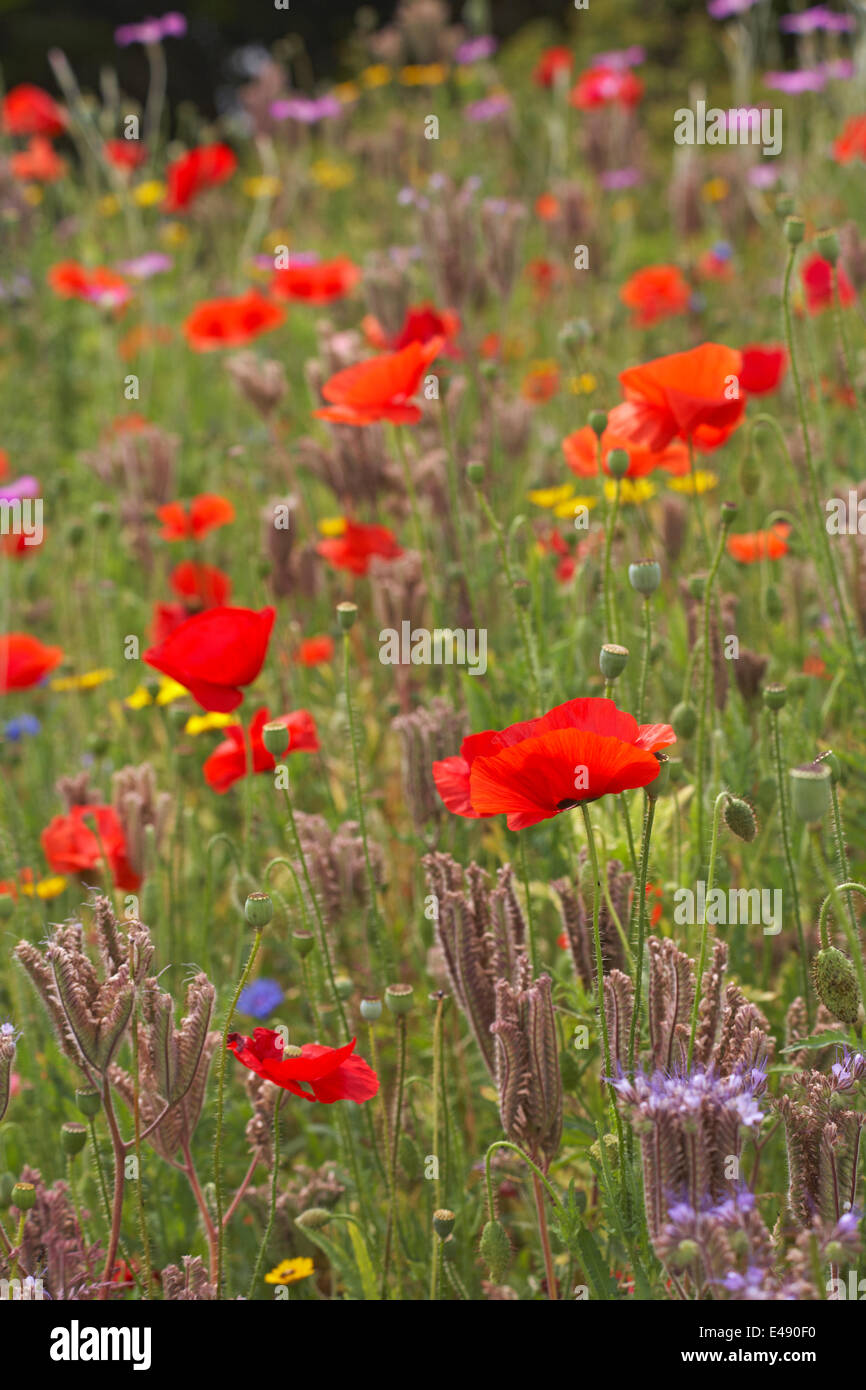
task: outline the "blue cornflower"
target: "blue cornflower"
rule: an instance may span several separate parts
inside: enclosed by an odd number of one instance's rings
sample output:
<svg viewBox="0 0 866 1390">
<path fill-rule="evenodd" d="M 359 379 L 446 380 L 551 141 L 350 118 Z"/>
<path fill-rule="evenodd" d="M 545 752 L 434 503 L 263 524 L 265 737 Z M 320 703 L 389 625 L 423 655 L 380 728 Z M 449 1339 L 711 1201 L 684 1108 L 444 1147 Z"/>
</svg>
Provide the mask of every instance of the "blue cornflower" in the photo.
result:
<svg viewBox="0 0 866 1390">
<path fill-rule="evenodd" d="M 269 1018 L 283 1001 L 284 996 L 283 989 L 274 979 L 260 978 L 243 989 L 238 1000 L 238 1009 L 251 1017 L 262 1020 Z"/>
</svg>

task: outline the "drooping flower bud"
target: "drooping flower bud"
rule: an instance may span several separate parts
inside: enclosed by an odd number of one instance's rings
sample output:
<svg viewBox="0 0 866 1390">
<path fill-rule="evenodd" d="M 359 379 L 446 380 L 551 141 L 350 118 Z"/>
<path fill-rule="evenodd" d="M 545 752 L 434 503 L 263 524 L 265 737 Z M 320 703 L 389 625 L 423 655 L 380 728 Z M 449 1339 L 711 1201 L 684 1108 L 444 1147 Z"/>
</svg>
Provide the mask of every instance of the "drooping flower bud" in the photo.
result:
<svg viewBox="0 0 866 1390">
<path fill-rule="evenodd" d="M 482 1258 L 486 1264 L 492 1280 L 496 1283 L 500 1283 L 504 1277 L 511 1259 L 511 1245 L 504 1227 L 498 1220 L 491 1220 L 486 1223 L 483 1229 L 479 1248 Z"/>
<path fill-rule="evenodd" d="M 857 1019 L 860 1000 L 860 993 L 855 969 L 849 958 L 835 947 L 828 947 L 820 950 L 813 959 L 811 969 L 817 995 L 828 1010 L 837 1020 L 852 1025 Z"/>
<path fill-rule="evenodd" d="M 333 1213 L 327 1209 L 313 1207 L 302 1212 L 295 1220 L 295 1224 L 303 1229 L 320 1230 L 332 1220 Z"/>
<path fill-rule="evenodd" d="M 725 803 L 723 814 L 726 825 L 740 839 L 747 842 L 753 841 L 757 835 L 758 825 L 754 810 L 750 804 L 744 799 L 731 796 Z"/>
</svg>

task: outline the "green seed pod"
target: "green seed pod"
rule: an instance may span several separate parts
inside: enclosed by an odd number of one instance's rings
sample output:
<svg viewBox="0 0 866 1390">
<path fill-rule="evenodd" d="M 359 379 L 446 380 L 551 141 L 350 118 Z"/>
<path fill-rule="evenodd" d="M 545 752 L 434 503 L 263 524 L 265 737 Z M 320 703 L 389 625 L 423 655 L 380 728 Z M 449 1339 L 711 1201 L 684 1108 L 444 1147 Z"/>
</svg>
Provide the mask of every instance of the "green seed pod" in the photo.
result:
<svg viewBox="0 0 866 1390">
<path fill-rule="evenodd" d="M 833 266 L 837 263 L 840 252 L 838 233 L 832 228 L 819 231 L 816 240 L 816 247 L 819 255 Z"/>
<path fill-rule="evenodd" d="M 483 1229 L 479 1248 L 481 1256 L 487 1266 L 492 1282 L 499 1284 L 504 1277 L 511 1259 L 511 1245 L 505 1229 L 498 1220 L 487 1221 Z"/>
<path fill-rule="evenodd" d="M 478 460 L 472 460 L 467 463 L 465 472 L 468 482 L 473 486 L 479 486 L 483 483 L 484 477 L 484 466 L 482 462 Z"/>
<path fill-rule="evenodd" d="M 275 722 L 269 722 L 262 728 L 262 741 L 266 750 L 276 758 L 281 757 L 288 749 L 290 741 L 290 731 L 285 725 Z"/>
<path fill-rule="evenodd" d="M 627 451 L 621 448 L 614 448 L 608 453 L 606 462 L 609 473 L 615 479 L 622 479 L 627 475 L 630 464 L 630 457 Z"/>
<path fill-rule="evenodd" d="M 674 709 L 671 715 L 671 722 L 678 738 L 690 739 L 696 731 L 698 722 L 697 713 L 693 706 L 685 702 L 680 702 Z"/>
<path fill-rule="evenodd" d="M 261 892 L 254 892 L 247 897 L 244 908 L 244 914 L 249 925 L 259 932 L 270 922 L 273 916 L 273 902 L 268 894 Z"/>
<path fill-rule="evenodd" d="M 629 652 L 626 647 L 615 644 L 605 644 L 601 649 L 599 659 L 599 665 L 601 673 L 606 680 L 613 680 L 619 677 L 628 662 Z"/>
<path fill-rule="evenodd" d="M 723 529 L 727 530 L 733 522 L 738 514 L 739 508 L 738 503 L 728 500 L 721 504 L 720 513 L 720 521 Z"/>
<path fill-rule="evenodd" d="M 706 589 L 707 576 L 704 574 L 694 574 L 688 578 L 687 585 L 690 596 L 698 600 L 703 600 Z"/>
<path fill-rule="evenodd" d="M 628 574 L 630 584 L 635 591 L 647 597 L 656 591 L 661 581 L 661 569 L 658 563 L 650 559 L 646 559 L 629 565 Z"/>
<path fill-rule="evenodd" d="M 802 217 L 789 216 L 785 218 L 784 228 L 786 238 L 790 246 L 796 246 L 803 242 L 805 234 L 805 223 Z"/>
<path fill-rule="evenodd" d="M 10 1203 L 20 1211 L 30 1211 L 36 1203 L 36 1189 L 34 1184 L 25 1182 L 18 1182 L 13 1186 Z"/>
<path fill-rule="evenodd" d="M 811 967 L 813 980 L 818 997 L 832 1015 L 842 1023 L 851 1024 L 857 1022 L 860 995 L 855 967 L 847 956 L 833 946 L 819 951 L 813 959 Z"/>
<path fill-rule="evenodd" d="M 669 760 L 665 754 L 656 753 L 655 755 L 660 764 L 658 776 L 651 782 L 646 785 L 645 790 L 648 797 L 653 800 L 669 791 L 670 787 L 670 765 Z"/>
<path fill-rule="evenodd" d="M 749 803 L 742 798 L 730 797 L 725 803 L 723 814 L 726 825 L 740 839 L 747 842 L 753 841 L 757 834 L 758 828 L 757 819 L 753 809 Z"/>
<path fill-rule="evenodd" d="M 337 605 L 336 610 L 339 624 L 341 631 L 345 633 L 351 630 L 356 620 L 358 610 L 356 604 L 348 601 L 343 601 Z"/>
<path fill-rule="evenodd" d="M 81 1152 L 87 1142 L 87 1131 L 85 1125 L 79 1122 L 65 1122 L 61 1128 L 61 1147 L 67 1155 L 74 1156 Z"/>
<path fill-rule="evenodd" d="M 791 804 L 795 815 L 807 824 L 817 823 L 829 812 L 831 804 L 832 771 L 826 763 L 815 762 L 790 769 Z"/>
<path fill-rule="evenodd" d="M 528 582 L 525 578 L 521 578 L 514 581 L 512 588 L 513 599 L 519 608 L 526 608 L 530 605 L 532 596 L 530 586 Z"/>
<path fill-rule="evenodd" d="M 784 613 L 784 607 L 780 596 L 778 590 L 774 585 L 769 585 L 766 591 L 765 598 L 765 603 L 766 615 L 771 622 L 776 622 L 780 620 Z"/>
<path fill-rule="evenodd" d="M 374 996 L 363 997 L 360 1003 L 360 1011 L 361 1015 L 366 1021 L 373 1022 L 377 1021 L 381 1018 L 383 1010 L 382 1000 L 378 997 Z"/>
<path fill-rule="evenodd" d="M 303 928 L 295 928 L 292 933 L 292 941 L 295 949 L 299 956 L 305 958 L 315 948 L 315 939 L 312 932 Z"/>
<path fill-rule="evenodd" d="M 412 986 L 405 984 L 393 984 L 386 987 L 385 994 L 385 1002 L 390 1011 L 396 1015 L 405 1015 L 411 1010 L 413 1002 L 413 995 Z"/>
<path fill-rule="evenodd" d="M 352 980 L 346 976 L 336 977 L 334 982 L 337 995 L 342 1000 L 348 999 L 352 994 L 354 987 Z"/>
<path fill-rule="evenodd" d="M 319 1230 L 331 1221 L 333 1215 L 328 1209 L 314 1207 L 303 1211 L 295 1220 L 295 1225 L 303 1229 Z"/>
<path fill-rule="evenodd" d="M 101 1106 L 101 1099 L 98 1091 L 92 1088 L 76 1089 L 75 1096 L 77 1106 L 81 1113 L 88 1117 L 94 1117 L 99 1113 Z"/>
<path fill-rule="evenodd" d="M 787 699 L 787 687 L 778 683 L 774 683 L 763 687 L 762 696 L 763 702 L 766 708 L 776 711 L 781 709 L 785 706 Z"/>
<path fill-rule="evenodd" d="M 789 193 L 781 193 L 776 197 L 775 204 L 775 209 L 776 215 L 782 219 L 787 218 L 793 212 L 794 202 L 793 196 Z"/>
<path fill-rule="evenodd" d="M 440 1239 L 444 1240 L 448 1238 L 453 1230 L 456 1219 L 455 1213 L 447 1209 L 437 1209 L 433 1215 L 433 1226 L 436 1233 Z"/>
<path fill-rule="evenodd" d="M 603 434 L 607 427 L 608 421 L 608 417 L 605 411 L 598 409 L 593 409 L 588 416 L 588 424 L 599 439 Z"/>
</svg>

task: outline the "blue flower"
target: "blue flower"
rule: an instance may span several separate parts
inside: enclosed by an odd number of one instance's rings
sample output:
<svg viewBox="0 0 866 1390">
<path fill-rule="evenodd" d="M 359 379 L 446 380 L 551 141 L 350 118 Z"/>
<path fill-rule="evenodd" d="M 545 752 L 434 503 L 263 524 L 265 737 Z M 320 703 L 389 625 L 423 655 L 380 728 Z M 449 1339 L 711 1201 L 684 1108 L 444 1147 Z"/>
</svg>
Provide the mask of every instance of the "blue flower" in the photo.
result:
<svg viewBox="0 0 866 1390">
<path fill-rule="evenodd" d="M 256 1019 L 263 1020 L 271 1016 L 283 1001 L 284 995 L 281 987 L 274 979 L 260 978 L 248 986 L 241 992 L 238 1002 L 239 1010 Z"/>
<path fill-rule="evenodd" d="M 40 731 L 41 727 L 39 720 L 35 716 L 28 714 L 24 714 L 11 719 L 4 725 L 3 732 L 5 738 L 10 741 L 16 742 L 26 735 L 36 736 Z"/>
</svg>

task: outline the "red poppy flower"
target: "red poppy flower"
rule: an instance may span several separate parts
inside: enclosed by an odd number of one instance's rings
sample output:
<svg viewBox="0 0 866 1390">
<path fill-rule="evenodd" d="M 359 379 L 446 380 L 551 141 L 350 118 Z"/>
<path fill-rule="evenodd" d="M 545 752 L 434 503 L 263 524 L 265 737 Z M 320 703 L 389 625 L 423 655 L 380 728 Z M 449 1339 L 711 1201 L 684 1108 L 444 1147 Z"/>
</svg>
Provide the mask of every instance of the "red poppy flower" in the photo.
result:
<svg viewBox="0 0 866 1390">
<path fill-rule="evenodd" d="M 512 725 L 501 731 L 487 731 L 464 738 L 459 755 L 433 763 L 433 779 L 447 808 L 456 814 L 474 819 L 505 813 L 510 830 L 522 829 L 601 796 L 647 785 L 657 778 L 660 764 L 654 752 L 676 741 L 672 727 L 659 724 L 639 726 L 631 715 L 618 709 L 611 699 L 585 698 L 568 701 L 539 718 Z"/>
<path fill-rule="evenodd" d="M 273 722 L 285 726 L 290 731 L 290 740 L 287 752 L 318 751 L 320 746 L 314 719 L 308 711 L 301 709 L 272 720 L 268 708 L 261 708 L 255 714 L 249 727 L 249 744 L 246 739 L 241 725 L 230 725 L 224 730 L 226 737 L 204 762 L 203 770 L 206 782 L 219 794 L 224 794 L 235 782 L 248 775 L 249 747 L 251 742 L 253 753 L 253 773 L 273 771 L 276 765 L 275 757 L 265 748 L 262 738 L 262 731 L 266 723 Z"/>
<path fill-rule="evenodd" d="M 270 287 L 271 291 L 276 297 L 316 304 L 325 304 L 346 297 L 361 279 L 361 271 L 348 257 L 339 257 L 332 260 L 306 265 L 292 266 L 276 271 Z"/>
<path fill-rule="evenodd" d="M 20 136 L 39 135 L 49 137 L 57 136 L 65 130 L 66 123 L 63 111 L 49 94 L 37 86 L 25 83 L 10 89 L 3 99 L 2 109 L 4 129 L 10 134 Z"/>
<path fill-rule="evenodd" d="M 453 343 L 461 331 L 461 322 L 458 314 L 451 310 L 440 311 L 432 304 L 427 302 L 408 307 L 401 330 L 391 338 L 387 336 L 378 319 L 372 315 L 365 316 L 360 325 L 367 341 L 375 349 L 398 351 L 415 342 L 426 344 L 439 337 L 445 340 L 444 353 L 453 357 L 461 355 Z"/>
<path fill-rule="evenodd" d="M 97 267 L 91 270 L 74 261 L 67 261 L 52 266 L 48 272 L 47 281 L 56 294 L 62 298 L 76 298 L 112 307 L 120 306 L 130 298 L 132 292 L 129 286 L 121 276 L 104 267 Z"/>
<path fill-rule="evenodd" d="M 640 79 L 630 70 L 619 70 L 598 66 L 589 69 L 581 74 L 570 96 L 570 103 L 582 111 L 614 104 L 627 108 L 635 106 L 643 97 L 644 86 Z"/>
<path fill-rule="evenodd" d="M 147 148 L 140 141 L 114 138 L 105 141 L 103 145 L 103 153 L 107 161 L 115 168 L 122 171 L 133 171 L 147 161 L 148 154 Z"/>
<path fill-rule="evenodd" d="M 263 665 L 276 613 L 271 606 L 258 611 L 242 608 L 219 607 L 206 610 L 188 619 L 163 642 L 146 650 L 143 656 L 145 662 L 183 685 L 204 709 L 225 713 L 233 711 L 243 700 L 242 687 L 254 682 Z"/>
<path fill-rule="evenodd" d="M 648 266 L 638 271 L 621 287 L 619 296 L 622 302 L 633 311 L 632 317 L 634 325 L 646 327 L 667 318 L 684 312 L 688 307 L 691 296 L 691 288 L 678 267 L 671 265 Z"/>
<path fill-rule="evenodd" d="M 552 553 L 557 556 L 555 575 L 558 582 L 564 584 L 569 582 L 573 577 L 577 568 L 577 558 L 572 552 L 564 538 L 559 531 L 554 528 L 545 534 L 539 536 L 538 543 L 543 553 Z"/>
<path fill-rule="evenodd" d="M 183 602 L 163 602 L 159 601 L 154 604 L 150 632 L 150 640 L 153 646 L 160 645 L 193 614 Z"/>
<path fill-rule="evenodd" d="M 23 182 L 53 182 L 62 177 L 66 170 L 66 162 L 57 155 L 52 144 L 46 137 L 35 136 L 30 139 L 27 150 L 12 155 L 10 162 L 10 169 L 13 176 Z"/>
<path fill-rule="evenodd" d="M 58 646 L 46 646 L 29 634 L 15 632 L 0 636 L 0 692 L 6 693 L 12 690 L 27 689 L 41 682 L 64 658 L 64 650 Z"/>
<path fill-rule="evenodd" d="M 553 398 L 559 390 L 560 382 L 560 373 L 555 362 L 537 364 L 531 367 L 521 384 L 520 393 L 522 398 L 534 404 L 542 404 Z"/>
<path fill-rule="evenodd" d="M 42 832 L 41 842 L 48 864 L 54 872 L 78 874 L 93 871 L 105 854 L 116 887 L 125 891 L 136 892 L 141 885 L 141 878 L 132 870 L 127 857 L 127 847 L 122 826 L 114 808 L 108 805 L 74 805 L 66 816 L 56 816 Z M 85 822 L 85 818 L 92 818 L 97 826 L 95 831 Z"/>
<path fill-rule="evenodd" d="M 787 352 L 782 345 L 749 345 L 742 349 L 742 365 L 740 373 L 740 387 L 749 395 L 767 394 L 777 389 L 787 368 Z"/>
<path fill-rule="evenodd" d="M 700 276 L 705 279 L 720 281 L 728 281 L 734 279 L 734 269 L 730 255 L 721 255 L 714 249 L 709 249 L 702 253 L 698 260 L 697 269 Z"/>
<path fill-rule="evenodd" d="M 556 284 L 562 279 L 561 269 L 551 261 L 543 258 L 537 258 L 527 263 L 525 273 L 532 282 L 536 293 L 539 298 L 547 298 Z"/>
<path fill-rule="evenodd" d="M 570 72 L 573 65 L 573 57 L 571 51 L 565 47 L 557 46 L 548 49 L 543 53 L 536 66 L 533 73 L 533 80 L 536 85 L 547 88 L 553 87 L 559 74 L 566 72 Z"/>
<path fill-rule="evenodd" d="M 193 498 L 188 505 L 178 501 L 166 504 L 157 508 L 157 516 L 163 524 L 161 538 L 167 540 L 200 539 L 210 531 L 235 520 L 235 511 L 232 503 L 222 496 L 211 494 L 202 494 Z"/>
<path fill-rule="evenodd" d="M 779 522 L 768 530 L 747 533 L 733 534 L 728 537 L 727 546 L 728 553 L 736 560 L 744 564 L 752 564 L 764 559 L 779 559 L 788 552 L 787 539 L 791 529 L 788 524 Z"/>
<path fill-rule="evenodd" d="M 367 573 L 371 559 L 375 556 L 390 560 L 399 557 L 403 552 L 392 532 L 384 526 L 363 524 L 346 519 L 344 531 L 340 536 L 323 539 L 315 545 L 317 552 L 336 568 L 360 575 Z"/>
<path fill-rule="evenodd" d="M 410 401 L 419 389 L 424 372 L 443 348 L 445 340 L 439 335 L 425 344 L 414 341 L 399 351 L 381 355 L 338 372 L 322 387 L 322 395 L 332 404 L 312 412 L 316 417 L 339 423 L 361 426 L 387 420 L 395 424 L 412 424 L 421 419 L 421 410 Z"/>
<path fill-rule="evenodd" d="M 198 604 L 204 607 L 226 606 L 231 594 L 231 581 L 228 575 L 216 567 L 187 560 L 177 565 L 172 571 L 169 581 L 174 592 L 188 603 Z"/>
<path fill-rule="evenodd" d="M 664 470 L 673 476 L 683 476 L 690 471 L 688 448 L 675 440 L 659 451 L 654 451 L 607 428 L 601 437 L 602 469 L 609 477 L 608 457 L 612 449 L 623 449 L 628 453 L 630 461 L 626 476 L 630 478 L 644 477 L 656 469 Z M 561 445 L 568 466 L 577 477 L 592 477 L 598 473 L 598 439 L 591 427 L 585 426 L 565 438 Z"/>
<path fill-rule="evenodd" d="M 851 116 L 833 145 L 833 157 L 839 164 L 846 164 L 857 158 L 866 161 L 866 115 Z"/>
<path fill-rule="evenodd" d="M 807 310 L 811 315 L 815 315 L 832 307 L 834 300 L 834 283 L 833 268 L 830 262 L 816 254 L 806 259 L 801 268 L 801 279 L 805 290 Z M 835 279 L 840 307 L 847 307 L 856 301 L 856 293 L 841 265 L 837 265 Z"/>
<path fill-rule="evenodd" d="M 562 208 L 559 200 L 553 193 L 542 193 L 536 200 L 534 207 L 537 216 L 544 221 L 554 221 L 560 214 Z"/>
<path fill-rule="evenodd" d="M 742 422 L 746 398 L 739 385 L 743 357 L 740 352 L 715 343 L 705 343 L 691 350 L 658 358 L 619 374 L 627 400 L 609 413 L 610 430 L 658 453 L 675 438 L 687 440 L 691 437 L 697 447 L 706 451 L 718 447 Z"/>
<path fill-rule="evenodd" d="M 164 205 L 165 211 L 176 212 L 185 209 L 198 196 L 206 190 L 223 183 L 232 176 L 237 166 L 237 160 L 232 150 L 225 144 L 217 143 L 212 145 L 194 148 L 169 165 L 166 171 L 168 190 Z"/>
<path fill-rule="evenodd" d="M 356 1039 L 337 1049 L 317 1044 L 305 1044 L 299 1049 L 287 1049 L 297 1055 L 286 1055 L 282 1035 L 272 1030 L 256 1027 L 251 1038 L 234 1032 L 228 1035 L 227 1046 L 243 1065 L 277 1086 L 309 1101 L 329 1104 L 342 1099 L 350 1099 L 360 1104 L 373 1098 L 378 1092 L 379 1080 L 372 1068 L 361 1058 L 353 1055 Z M 302 1083 L 306 1083 L 310 1089 L 305 1091 Z"/>
<path fill-rule="evenodd" d="M 295 657 L 297 663 L 304 666 L 310 667 L 330 661 L 334 653 L 334 641 L 329 635 L 321 635 L 302 640 Z"/>
<path fill-rule="evenodd" d="M 243 346 L 262 334 L 271 331 L 282 324 L 286 318 L 284 310 L 267 299 L 256 290 L 251 290 L 240 296 L 203 301 L 195 308 L 182 325 L 182 330 L 190 346 L 196 351 L 202 352 Z"/>
</svg>

